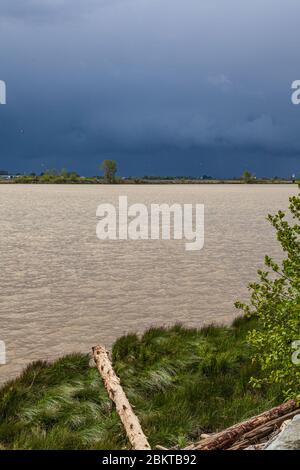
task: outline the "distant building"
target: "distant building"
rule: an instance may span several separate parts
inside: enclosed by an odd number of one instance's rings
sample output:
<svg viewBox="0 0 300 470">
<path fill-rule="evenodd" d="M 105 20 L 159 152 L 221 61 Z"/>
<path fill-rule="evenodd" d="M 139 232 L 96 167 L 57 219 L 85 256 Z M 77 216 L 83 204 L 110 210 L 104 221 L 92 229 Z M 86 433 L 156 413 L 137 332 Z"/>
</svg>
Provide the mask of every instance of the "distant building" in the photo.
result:
<svg viewBox="0 0 300 470">
<path fill-rule="evenodd" d="M 14 178 L 14 175 L 9 174 L 9 172 L 4 170 L 0 170 L 0 179 L 5 180 L 9 180 Z"/>
</svg>

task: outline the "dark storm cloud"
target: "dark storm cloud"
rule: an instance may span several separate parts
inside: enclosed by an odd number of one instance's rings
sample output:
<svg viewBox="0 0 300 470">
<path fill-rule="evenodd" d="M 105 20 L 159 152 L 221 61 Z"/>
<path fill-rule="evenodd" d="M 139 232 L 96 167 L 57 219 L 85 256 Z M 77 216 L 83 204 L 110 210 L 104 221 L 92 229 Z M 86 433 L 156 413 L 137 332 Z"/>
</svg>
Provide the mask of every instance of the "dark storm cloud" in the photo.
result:
<svg viewBox="0 0 300 470">
<path fill-rule="evenodd" d="M 300 108 L 290 105 L 291 81 L 300 78 L 297 56 L 299 1 L 261 0 L 244 1 L 232 0 L 71 0 L 0 0 L 0 39 L 1 49 L 0 78 L 7 81 L 8 104 L 0 107 L 1 167 L 27 171 L 48 167 L 69 167 L 85 173 L 96 173 L 99 161 L 106 156 L 117 158 L 123 174 L 161 173 L 194 174 L 210 173 L 227 176 L 240 173 L 246 166 L 261 174 L 289 173 L 300 170 L 300 144 L 299 140 Z"/>
<path fill-rule="evenodd" d="M 52 19 L 70 18 L 78 16 L 84 16 L 102 7 L 111 6 L 121 1 L 127 1 L 125 0 L 1 0 L 1 6 L 0 17 L 5 18 L 13 18 L 24 21 L 31 19 L 44 19 L 48 21 Z"/>
</svg>

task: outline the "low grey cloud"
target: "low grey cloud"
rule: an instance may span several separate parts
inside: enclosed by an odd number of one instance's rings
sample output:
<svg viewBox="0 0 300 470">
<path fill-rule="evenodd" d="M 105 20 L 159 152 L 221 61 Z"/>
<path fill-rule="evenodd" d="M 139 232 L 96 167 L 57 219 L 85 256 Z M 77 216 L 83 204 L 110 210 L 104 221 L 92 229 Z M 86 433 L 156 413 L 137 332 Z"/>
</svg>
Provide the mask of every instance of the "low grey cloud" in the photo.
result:
<svg viewBox="0 0 300 470">
<path fill-rule="evenodd" d="M 228 78 L 225 74 L 221 73 L 222 74 L 211 76 L 210 75 L 207 79 L 209 84 L 210 84 L 215 87 L 219 88 L 224 91 L 226 91 L 232 88 L 233 84 L 229 77 Z"/>
<path fill-rule="evenodd" d="M 86 16 L 103 7 L 111 7 L 118 3 L 127 0 L 1 0 L 0 18 L 13 18 L 22 21 L 28 21 L 28 19 L 37 20 L 43 20 L 50 21 L 54 19 L 61 19 L 72 18 L 80 16 Z"/>
</svg>

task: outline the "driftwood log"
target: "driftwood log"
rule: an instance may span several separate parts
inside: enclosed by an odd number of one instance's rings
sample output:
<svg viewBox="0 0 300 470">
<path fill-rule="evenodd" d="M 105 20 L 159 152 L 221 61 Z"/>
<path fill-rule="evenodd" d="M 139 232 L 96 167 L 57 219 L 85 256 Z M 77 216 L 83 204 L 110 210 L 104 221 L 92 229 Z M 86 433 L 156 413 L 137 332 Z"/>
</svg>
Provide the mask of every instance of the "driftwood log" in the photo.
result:
<svg viewBox="0 0 300 470">
<path fill-rule="evenodd" d="M 115 403 L 117 411 L 123 424 L 129 440 L 134 450 L 149 450 L 150 446 L 146 437 L 144 434 L 139 421 L 132 408 L 120 383 L 120 380 L 117 376 L 114 371 L 106 350 L 104 346 L 97 346 L 93 348 L 93 356 L 97 367 L 103 379 L 105 387 L 111 400 Z"/>
<path fill-rule="evenodd" d="M 221 432 L 215 434 L 193 445 L 186 447 L 186 450 L 221 450 L 237 448 L 234 444 L 244 437 L 247 442 L 243 442 L 243 444 L 240 448 L 244 448 L 244 444 L 257 441 L 258 437 L 263 437 L 273 430 L 275 425 L 279 424 L 290 417 L 300 412 L 298 404 L 295 401 L 291 400 L 257 416 L 251 418 L 241 423 L 235 425 Z M 271 423 L 271 427 L 267 425 Z"/>
<path fill-rule="evenodd" d="M 280 430 L 280 426 L 287 420 L 291 419 L 295 416 L 300 413 L 300 409 L 294 411 L 280 417 L 272 420 L 263 425 L 262 425 L 243 435 L 241 439 L 239 440 L 233 445 L 226 450 L 242 450 L 247 448 L 248 446 L 259 443 L 264 438 L 271 435 L 272 433 L 279 434 Z"/>
</svg>

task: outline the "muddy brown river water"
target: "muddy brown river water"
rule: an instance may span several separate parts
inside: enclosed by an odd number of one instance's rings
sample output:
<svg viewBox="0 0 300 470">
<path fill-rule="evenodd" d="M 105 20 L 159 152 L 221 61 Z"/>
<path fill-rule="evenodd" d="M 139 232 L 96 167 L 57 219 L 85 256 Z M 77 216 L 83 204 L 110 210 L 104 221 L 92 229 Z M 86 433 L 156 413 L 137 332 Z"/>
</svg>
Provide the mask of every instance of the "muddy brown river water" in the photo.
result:
<svg viewBox="0 0 300 470">
<path fill-rule="evenodd" d="M 266 220 L 266 215 L 288 207 L 288 196 L 297 194 L 297 185 L 138 185 L 134 186 L 0 185 L 0 247 L 1 259 L 0 282 L 0 338 L 6 345 L 7 365 L 0 365 L 0 382 L 4 382 L 19 373 L 26 364 L 36 359 L 53 359 L 61 355 L 76 351 L 88 352 L 93 345 L 100 342 L 110 346 L 117 337 L 128 332 L 141 332 L 152 325 L 168 325 L 178 322 L 195 327 L 211 322 L 230 322 L 237 313 L 233 306 L 234 300 L 247 298 L 247 283 L 254 279 L 266 253 L 280 257 L 280 250 L 275 239 L 273 230 Z M 102 202 L 117 203 L 119 195 L 128 195 L 128 203 L 205 203 L 205 245 L 202 251 L 186 251 L 182 240 L 99 241 L 96 236 L 96 208 Z"/>
</svg>

